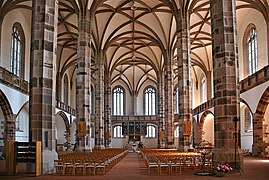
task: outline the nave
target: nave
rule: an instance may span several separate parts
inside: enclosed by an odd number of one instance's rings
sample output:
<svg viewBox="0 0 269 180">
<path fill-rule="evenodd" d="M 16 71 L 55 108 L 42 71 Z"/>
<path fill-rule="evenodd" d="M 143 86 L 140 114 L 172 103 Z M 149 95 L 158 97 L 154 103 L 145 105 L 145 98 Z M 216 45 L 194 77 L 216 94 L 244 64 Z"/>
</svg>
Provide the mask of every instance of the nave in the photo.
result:
<svg viewBox="0 0 269 180">
<path fill-rule="evenodd" d="M 45 175 L 37 177 L 30 177 L 26 175 L 12 176 L 0 176 L 0 179 L 11 179 L 27 180 L 31 179 L 40 180 L 54 179 L 65 180 L 69 179 L 90 180 L 138 180 L 142 179 L 148 180 L 153 179 L 155 180 L 162 179 L 192 179 L 190 180 L 197 179 L 217 179 L 220 177 L 210 176 L 196 176 L 192 170 L 185 171 L 178 175 L 166 175 L 168 174 L 160 175 L 155 174 L 153 175 L 148 175 L 147 167 L 140 153 L 134 152 L 129 152 L 126 156 L 109 171 L 105 175 L 87 176 L 75 176 L 49 175 Z M 268 180 L 269 176 L 269 158 L 244 157 L 244 172 L 241 174 L 234 172 L 226 174 L 226 176 L 221 179 L 242 179 L 247 180 L 245 179 L 254 180 Z"/>
</svg>

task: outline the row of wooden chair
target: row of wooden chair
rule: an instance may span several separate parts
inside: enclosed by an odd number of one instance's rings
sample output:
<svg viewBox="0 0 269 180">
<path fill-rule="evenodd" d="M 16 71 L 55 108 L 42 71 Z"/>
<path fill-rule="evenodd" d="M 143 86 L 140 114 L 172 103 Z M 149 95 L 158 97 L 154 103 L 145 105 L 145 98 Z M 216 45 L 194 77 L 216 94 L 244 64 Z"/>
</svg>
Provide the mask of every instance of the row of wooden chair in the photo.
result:
<svg viewBox="0 0 269 180">
<path fill-rule="evenodd" d="M 58 160 L 54 160 L 54 174 L 57 175 L 91 175 L 104 174 L 107 172 L 125 156 L 128 152 L 126 149 L 112 148 L 108 149 L 105 149 L 95 150 L 91 152 L 76 152 L 60 155 Z"/>
<path fill-rule="evenodd" d="M 192 170 L 198 169 L 200 170 L 204 168 L 204 161 L 205 163 L 206 167 L 210 169 L 212 168 L 212 161 L 210 156 L 206 157 L 205 162 L 204 159 L 204 155 L 203 157 L 200 153 L 186 152 L 179 152 L 168 150 L 147 149 L 143 149 L 142 148 L 141 153 L 145 161 L 146 167 L 147 165 L 148 174 L 160 174 L 158 175 L 167 174 L 180 174 L 187 169 L 194 169 Z"/>
</svg>

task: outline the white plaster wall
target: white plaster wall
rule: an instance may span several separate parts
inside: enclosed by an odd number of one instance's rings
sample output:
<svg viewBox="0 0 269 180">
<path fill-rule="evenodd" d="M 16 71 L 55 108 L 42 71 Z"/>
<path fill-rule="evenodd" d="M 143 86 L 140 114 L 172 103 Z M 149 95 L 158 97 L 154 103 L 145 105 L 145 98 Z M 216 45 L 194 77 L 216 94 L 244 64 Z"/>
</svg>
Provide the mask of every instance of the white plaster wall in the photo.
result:
<svg viewBox="0 0 269 180">
<path fill-rule="evenodd" d="M 128 137 L 119 138 L 115 138 L 113 136 L 111 140 L 112 148 L 126 148 L 126 147 L 128 143 Z"/>
<path fill-rule="evenodd" d="M 70 131 L 70 135 L 71 137 L 70 138 L 71 142 L 70 140 L 71 145 L 74 145 L 75 143 L 75 135 L 77 126 L 76 128 L 76 122 L 74 122 L 71 124 Z"/>
<path fill-rule="evenodd" d="M 214 116 L 212 114 L 208 114 L 205 119 L 203 129 L 204 133 L 203 138 L 203 140 L 207 141 L 213 144 L 214 146 Z"/>
<path fill-rule="evenodd" d="M 19 22 L 21 24 L 24 31 L 25 37 L 25 80 L 29 81 L 30 73 L 30 50 L 31 30 L 31 11 L 29 10 L 21 9 L 17 9 L 8 13 L 4 18 L 1 31 L 2 32 L 1 41 L 1 54 L 0 65 L 5 68 L 9 70 L 10 70 L 10 59 L 11 41 L 12 29 L 13 25 L 15 22 Z"/>
<path fill-rule="evenodd" d="M 19 92 L 16 90 L 8 87 L 2 84 L 0 84 L 0 88 L 3 92 L 7 98 L 10 104 L 13 114 L 17 114 L 23 105 L 29 100 L 29 96 Z"/>
<path fill-rule="evenodd" d="M 66 131 L 66 129 L 64 121 L 60 115 L 56 115 L 55 120 L 56 121 L 55 128 L 56 134 L 57 144 L 62 144 L 66 143 L 66 138 L 64 136 L 64 131 Z"/>
<path fill-rule="evenodd" d="M 253 138 L 253 132 L 245 132 L 245 114 L 244 112 L 247 107 L 245 104 L 241 103 L 240 104 L 240 124 L 241 140 L 241 149 L 244 150 L 249 150 L 247 151 L 252 152 Z"/>
<path fill-rule="evenodd" d="M 17 117 L 19 121 L 19 130 L 16 130 L 15 135 L 16 133 L 15 137 L 16 141 L 23 142 L 28 142 L 29 140 L 29 107 L 28 105 L 26 106 L 22 109 L 18 115 L 18 117 Z"/>
<path fill-rule="evenodd" d="M 141 141 L 143 144 L 145 148 L 157 148 L 158 144 L 158 139 L 156 138 L 147 138 L 143 136 L 141 136 Z M 156 132 L 156 137 L 157 135 L 157 130 Z"/>
<path fill-rule="evenodd" d="M 243 38 L 245 31 L 247 27 L 250 23 L 254 24 L 256 26 L 258 41 L 258 70 L 262 69 L 264 66 L 268 65 L 268 59 L 267 55 L 268 50 L 267 43 L 267 34 L 266 23 L 262 14 L 255 10 L 251 9 L 244 9 L 244 11 L 237 11 L 238 17 L 237 25 L 238 37 L 238 42 L 239 72 L 239 80 L 241 80 L 247 77 L 247 74 L 244 74 L 243 68 L 244 68 L 243 64 L 247 61 L 246 57 L 243 56 L 244 51 L 243 50 Z"/>
<path fill-rule="evenodd" d="M 179 138 L 175 138 L 174 136 L 174 147 L 177 148 L 179 147 L 179 143 L 178 145 L 179 141 Z"/>
<path fill-rule="evenodd" d="M 259 101 L 266 89 L 269 85 L 269 81 L 266 82 L 241 94 L 240 95 L 241 98 L 245 100 L 248 105 L 249 105 L 252 113 L 256 112 L 257 106 L 259 102 Z"/>
</svg>

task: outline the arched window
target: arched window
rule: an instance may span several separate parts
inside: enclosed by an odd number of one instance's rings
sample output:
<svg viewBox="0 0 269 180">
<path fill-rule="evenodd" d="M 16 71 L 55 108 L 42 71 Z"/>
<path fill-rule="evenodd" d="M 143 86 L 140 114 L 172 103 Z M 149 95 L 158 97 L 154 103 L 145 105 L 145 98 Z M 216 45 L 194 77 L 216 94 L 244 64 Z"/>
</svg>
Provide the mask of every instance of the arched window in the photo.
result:
<svg viewBox="0 0 269 180">
<path fill-rule="evenodd" d="M 206 78 L 204 74 L 202 74 L 201 81 L 201 93 L 200 91 L 201 95 L 201 103 L 207 102 L 206 101 L 207 97 L 205 96 L 207 96 L 206 85 Z"/>
<path fill-rule="evenodd" d="M 179 137 L 179 127 L 178 125 L 174 131 L 174 137 L 177 138 Z"/>
<path fill-rule="evenodd" d="M 156 89 L 152 87 L 147 87 L 144 92 L 144 103 L 145 115 L 155 115 L 156 113 Z"/>
<path fill-rule="evenodd" d="M 22 78 L 24 78 L 24 71 L 25 47 L 25 39 L 23 30 L 21 25 L 19 24 L 21 23 L 15 22 L 12 29 L 11 52 L 10 65 L 11 72 L 18 76 Z"/>
<path fill-rule="evenodd" d="M 125 93 L 123 88 L 119 86 L 118 86 L 113 89 L 113 115 L 124 115 L 124 105 Z"/>
<path fill-rule="evenodd" d="M 64 82 L 63 95 L 63 99 L 64 97 L 63 101 L 65 105 L 68 105 L 68 88 L 69 90 L 68 82 L 68 78 L 66 73 L 64 76 Z"/>
<path fill-rule="evenodd" d="M 147 132 L 146 137 L 149 138 L 155 138 L 156 136 L 156 128 L 154 126 L 150 125 L 148 125 L 147 128 Z"/>
<path fill-rule="evenodd" d="M 254 74 L 258 69 L 258 58 L 257 51 L 258 53 L 257 46 L 257 35 L 256 28 L 251 28 L 249 32 L 247 42 L 248 64 L 248 71 L 249 75 Z"/>
<path fill-rule="evenodd" d="M 179 89 L 177 86 L 174 92 L 174 114 L 178 114 L 179 112 L 179 101 L 178 103 L 179 99 Z"/>
<path fill-rule="evenodd" d="M 95 101 L 94 97 L 95 95 L 93 86 L 91 86 L 90 89 L 90 102 L 89 100 L 90 106 L 90 113 L 93 114 L 94 114 L 95 107 L 94 106 L 94 99 Z"/>
<path fill-rule="evenodd" d="M 122 126 L 117 125 L 117 127 L 116 125 L 113 129 L 113 137 L 116 138 L 122 138 L 123 137 L 122 132 Z"/>
</svg>

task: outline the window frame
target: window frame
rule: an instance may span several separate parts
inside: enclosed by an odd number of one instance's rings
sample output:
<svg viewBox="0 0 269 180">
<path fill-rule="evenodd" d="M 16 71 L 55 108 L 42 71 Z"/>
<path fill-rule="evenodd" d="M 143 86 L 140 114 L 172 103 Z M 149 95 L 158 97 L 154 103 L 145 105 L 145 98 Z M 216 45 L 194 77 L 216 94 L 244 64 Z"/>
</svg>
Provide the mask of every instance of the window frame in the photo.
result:
<svg viewBox="0 0 269 180">
<path fill-rule="evenodd" d="M 125 89 L 121 86 L 115 86 L 112 90 L 112 115 L 117 116 L 121 116 L 125 115 L 125 98 L 126 94 L 125 93 Z M 121 113 L 116 112 L 115 114 L 115 107 L 116 109 L 115 105 L 118 104 L 120 104 L 116 102 L 115 103 L 115 98 L 114 93 L 115 93 L 114 91 L 118 89 L 121 89 L 122 91 L 122 97 L 121 99 L 122 103 L 120 103 L 123 107 L 119 108 L 121 107 L 117 108 L 121 111 L 123 112 Z"/>
<path fill-rule="evenodd" d="M 207 84 L 205 83 L 207 83 L 205 74 L 203 73 L 202 72 L 201 79 L 201 85 L 200 83 L 201 87 L 200 85 L 201 89 L 200 90 L 201 104 L 206 102 L 207 100 Z"/>
<path fill-rule="evenodd" d="M 257 31 L 255 27 L 254 27 L 250 29 L 248 33 L 247 44 L 247 48 L 248 70 L 248 74 L 251 75 L 258 71 L 258 50 L 257 35 Z"/>
<path fill-rule="evenodd" d="M 156 126 L 152 125 L 147 125 L 147 129 L 146 127 L 147 130 L 147 134 L 146 132 L 145 138 L 152 138 L 152 139 L 157 137 L 156 134 L 156 130 L 157 130 Z"/>
<path fill-rule="evenodd" d="M 10 60 L 10 71 L 15 75 L 23 79 L 24 79 L 25 67 L 25 37 L 23 29 L 20 23 L 16 22 L 15 22 L 12 27 L 11 37 L 11 41 Z"/>
<path fill-rule="evenodd" d="M 173 93 L 174 97 L 174 114 L 179 114 L 179 96 L 180 98 L 179 93 L 179 88 L 177 85 L 174 91 L 174 95 Z"/>
<path fill-rule="evenodd" d="M 147 116 L 156 115 L 157 113 L 157 89 L 155 87 L 151 86 L 147 86 L 144 90 L 143 93 L 144 91 L 143 95 L 144 109 L 143 107 L 144 111 L 144 115 Z M 154 101 L 155 103 L 151 103 L 151 105 L 151 106 L 150 106 L 146 104 L 147 100 L 146 99 L 147 95 L 146 94 L 149 89 L 155 90 L 151 92 L 154 92 L 152 93 L 151 94 L 151 98 L 153 93 L 154 95 Z M 154 104 L 154 107 L 150 107 L 153 105 L 152 104 Z M 151 112 L 151 113 L 148 112 L 152 111 Z M 152 100 L 150 101 L 152 102 Z M 154 113 L 153 111 L 154 109 Z"/>
<path fill-rule="evenodd" d="M 69 80 L 67 74 L 64 75 L 63 90 L 63 101 L 65 105 L 68 105 L 69 103 Z"/>
<path fill-rule="evenodd" d="M 114 126 L 113 127 L 113 138 L 117 139 L 124 138 L 123 134 L 122 133 L 122 126 L 120 125 L 116 125 Z"/>
</svg>

